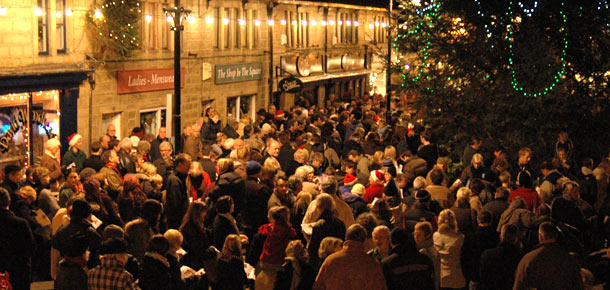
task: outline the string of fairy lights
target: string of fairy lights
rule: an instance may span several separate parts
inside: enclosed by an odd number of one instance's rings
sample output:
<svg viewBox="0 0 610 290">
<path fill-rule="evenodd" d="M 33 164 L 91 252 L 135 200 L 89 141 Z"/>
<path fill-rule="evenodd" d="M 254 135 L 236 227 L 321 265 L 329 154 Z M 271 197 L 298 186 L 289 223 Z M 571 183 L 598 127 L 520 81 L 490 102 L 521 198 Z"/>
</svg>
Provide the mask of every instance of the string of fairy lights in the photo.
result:
<svg viewBox="0 0 610 290">
<path fill-rule="evenodd" d="M 510 20 L 504 25 L 501 20 L 492 15 L 487 15 L 482 8 L 481 0 L 473 0 L 477 6 L 477 15 L 482 18 L 485 22 L 484 26 L 486 39 L 493 37 L 492 27 L 500 26 L 505 27 L 507 34 L 505 38 L 508 42 L 508 64 L 510 68 L 511 80 L 511 86 L 516 92 L 529 97 L 537 97 L 546 95 L 554 89 L 565 74 L 566 62 L 566 52 L 568 47 L 567 28 L 566 30 L 567 17 L 564 11 L 565 3 L 561 3 L 559 14 L 561 15 L 560 22 L 561 26 L 559 30 L 562 36 L 561 43 L 561 52 L 559 58 L 561 64 L 557 72 L 553 73 L 553 79 L 548 85 L 535 91 L 526 89 L 519 80 L 519 76 L 515 65 L 516 61 L 515 50 L 515 35 L 517 32 L 516 25 L 521 22 L 521 15 L 529 17 L 534 17 L 537 8 L 541 7 L 537 0 L 530 3 L 525 3 L 522 1 L 510 1 L 506 14 L 506 18 Z M 437 1 L 431 1 L 429 5 L 415 10 L 424 19 L 418 23 L 412 28 L 405 33 L 399 33 L 393 40 L 393 48 L 397 53 L 399 50 L 398 40 L 406 38 L 408 34 L 419 34 L 417 38 L 423 37 L 423 41 L 424 45 L 418 54 L 421 62 L 416 75 L 410 78 L 404 71 L 401 75 L 403 81 L 401 86 L 406 87 L 411 83 L 415 83 L 423 79 L 425 70 L 429 65 L 430 34 L 429 29 L 423 29 L 425 24 L 430 28 L 434 26 L 435 20 L 440 18 L 438 12 L 441 4 Z M 610 5 L 607 0 L 600 0 L 597 6 L 597 10 L 610 9 Z M 407 64 L 400 64 L 406 71 L 411 67 Z M 399 25 L 399 28 L 406 27 L 406 25 Z M 514 10 L 520 8 L 521 11 L 517 12 Z"/>
</svg>

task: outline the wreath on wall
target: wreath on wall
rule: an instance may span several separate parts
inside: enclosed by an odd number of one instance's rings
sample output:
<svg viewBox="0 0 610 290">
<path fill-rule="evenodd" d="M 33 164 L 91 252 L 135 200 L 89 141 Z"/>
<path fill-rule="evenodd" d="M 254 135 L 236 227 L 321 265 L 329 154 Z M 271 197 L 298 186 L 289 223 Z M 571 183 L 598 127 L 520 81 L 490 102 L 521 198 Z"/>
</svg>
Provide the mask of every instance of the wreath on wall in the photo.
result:
<svg viewBox="0 0 610 290">
<path fill-rule="evenodd" d="M 90 10 L 86 13 L 86 29 L 89 35 L 93 57 L 98 60 L 102 60 L 116 58 L 127 58 L 131 56 L 135 50 L 140 49 L 141 37 L 139 26 L 142 9 L 140 0 L 103 0 L 101 5 L 93 5 Z"/>
</svg>

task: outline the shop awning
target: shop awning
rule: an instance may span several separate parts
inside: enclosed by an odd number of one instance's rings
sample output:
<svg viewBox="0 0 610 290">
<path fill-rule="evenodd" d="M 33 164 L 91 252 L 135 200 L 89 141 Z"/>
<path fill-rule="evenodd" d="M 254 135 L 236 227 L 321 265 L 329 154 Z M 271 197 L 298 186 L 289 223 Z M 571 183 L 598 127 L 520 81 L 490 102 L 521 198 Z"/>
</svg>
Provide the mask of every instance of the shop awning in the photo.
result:
<svg viewBox="0 0 610 290">
<path fill-rule="evenodd" d="M 20 68 L 18 72 L 5 70 L 0 72 L 0 95 L 12 93 L 19 93 L 35 91 L 58 89 L 65 89 L 77 87 L 86 79 L 90 70 L 71 67 L 37 68 L 29 68 Z"/>
<path fill-rule="evenodd" d="M 369 69 L 365 69 L 361 70 L 344 72 L 334 72 L 306 77 L 299 77 L 300 80 L 304 83 L 309 83 L 327 80 L 343 78 L 355 77 L 369 74 L 374 71 Z"/>
</svg>

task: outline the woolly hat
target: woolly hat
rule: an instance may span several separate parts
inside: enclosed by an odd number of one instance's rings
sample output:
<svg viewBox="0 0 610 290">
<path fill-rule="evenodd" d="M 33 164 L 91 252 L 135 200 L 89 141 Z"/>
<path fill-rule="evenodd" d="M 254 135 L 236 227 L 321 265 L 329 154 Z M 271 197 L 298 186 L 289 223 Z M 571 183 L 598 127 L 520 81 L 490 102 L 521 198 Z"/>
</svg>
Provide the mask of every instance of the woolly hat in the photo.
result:
<svg viewBox="0 0 610 290">
<path fill-rule="evenodd" d="M 248 161 L 246 165 L 246 171 L 247 175 L 253 175 L 258 173 L 261 171 L 262 167 L 260 163 L 256 161 Z"/>
<path fill-rule="evenodd" d="M 382 172 L 378 170 L 372 170 L 370 174 L 371 179 L 375 182 L 380 182 L 378 181 L 384 180 L 384 176 L 383 172 Z"/>
<path fill-rule="evenodd" d="M 427 202 L 431 197 L 430 193 L 426 190 L 420 190 L 415 194 L 415 198 L 420 202 Z"/>
<path fill-rule="evenodd" d="M 280 110 L 276 110 L 275 113 L 275 119 L 281 120 L 283 119 L 285 115 L 284 111 Z"/>
<path fill-rule="evenodd" d="M 385 187 L 384 192 L 385 195 L 388 196 L 394 196 L 398 195 L 399 192 L 395 182 L 394 179 L 391 179 Z"/>
<path fill-rule="evenodd" d="M 346 174 L 344 180 L 344 185 L 347 186 L 354 186 L 357 181 L 356 177 L 354 175 L 350 174 Z"/>
<path fill-rule="evenodd" d="M 353 185 L 351 192 L 354 194 L 361 196 L 363 196 L 364 195 L 366 191 L 365 187 L 361 184 L 357 183 L 358 184 Z"/>
<path fill-rule="evenodd" d="M 82 140 L 82 136 L 76 132 L 68 137 L 69 145 L 71 147 L 75 145 L 79 140 Z"/>
</svg>

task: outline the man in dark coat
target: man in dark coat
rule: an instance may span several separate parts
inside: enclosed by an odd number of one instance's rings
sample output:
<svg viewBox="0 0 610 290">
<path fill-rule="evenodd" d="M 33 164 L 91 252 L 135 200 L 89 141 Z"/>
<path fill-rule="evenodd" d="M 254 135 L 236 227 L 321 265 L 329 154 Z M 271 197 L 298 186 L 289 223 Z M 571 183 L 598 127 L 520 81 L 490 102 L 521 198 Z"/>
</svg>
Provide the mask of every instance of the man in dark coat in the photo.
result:
<svg viewBox="0 0 610 290">
<path fill-rule="evenodd" d="M 105 163 L 101 160 L 102 150 L 101 144 L 99 141 L 95 141 L 90 145 L 91 155 L 84 161 L 83 166 L 83 168 L 91 168 L 93 169 L 97 172 L 99 172 L 101 168 L 105 166 Z"/>
<path fill-rule="evenodd" d="M 166 205 L 168 227 L 174 229 L 178 229 L 187 210 L 189 205 L 189 200 L 186 187 L 186 180 L 192 161 L 191 157 L 188 154 L 182 153 L 177 155 L 175 161 L 175 172 L 170 175 L 167 180 Z"/>
<path fill-rule="evenodd" d="M 483 251 L 481 255 L 479 268 L 480 280 L 480 290 L 508 290 L 512 289 L 514 282 L 514 274 L 522 255 L 519 246 L 519 229 L 514 225 L 506 225 L 502 227 L 500 235 L 500 243 L 497 247 Z"/>
<path fill-rule="evenodd" d="M 388 290 L 413 289 L 417 290 L 434 289 L 435 285 L 434 278 L 434 267 L 432 261 L 428 257 L 417 250 L 415 241 L 412 235 L 402 228 L 395 228 L 391 233 L 391 240 L 392 248 L 390 256 L 383 259 L 381 263 Z"/>
<path fill-rule="evenodd" d="M 14 290 L 30 289 L 31 273 L 31 260 L 34 252 L 35 246 L 34 238 L 27 221 L 14 215 L 9 209 L 11 202 L 10 193 L 3 188 L 0 188 L 0 230 L 0 266 L 0 272 L 8 271 L 12 286 Z"/>
<path fill-rule="evenodd" d="M 496 229 L 492 225 L 492 213 L 486 210 L 480 210 L 477 216 L 478 225 L 474 231 L 474 232 L 466 235 L 462 248 L 461 257 L 461 264 L 465 278 L 476 288 L 480 283 L 479 270 L 479 264 L 481 255 L 484 250 L 494 248 L 497 246 L 499 238 Z"/>
<path fill-rule="evenodd" d="M 404 217 L 405 223 L 405 227 L 409 232 L 413 232 L 415 226 L 418 222 L 427 221 L 432 224 L 434 229 L 438 228 L 437 227 L 437 219 L 435 214 L 430 210 L 429 206 L 431 202 L 431 196 L 429 192 L 425 190 L 419 190 L 415 195 L 417 202 L 414 208 L 411 209 L 406 212 Z"/>
<path fill-rule="evenodd" d="M 248 176 L 245 182 L 245 205 L 242 211 L 242 215 L 245 233 L 251 241 L 260 226 L 267 223 L 267 202 L 271 194 L 271 189 L 261 181 L 260 174 L 262 167 L 257 161 L 249 161 L 246 165 L 246 172 Z"/>
<path fill-rule="evenodd" d="M 161 157 L 160 147 L 161 146 L 159 145 L 165 141 L 170 141 L 167 137 L 167 132 L 166 127 L 161 126 L 158 131 L 158 135 L 155 139 L 151 141 L 151 148 L 149 153 L 150 157 L 150 161 L 153 162 L 157 160 L 157 159 Z"/>
<path fill-rule="evenodd" d="M 120 160 L 120 166 L 119 170 L 121 171 L 122 176 L 124 176 L 128 173 L 136 173 L 136 167 L 134 162 L 131 158 L 129 154 L 132 150 L 133 144 L 130 138 L 126 137 L 121 140 L 119 144 L 120 149 L 118 150 L 117 154 Z"/>
<path fill-rule="evenodd" d="M 520 261 L 515 274 L 515 282 L 513 286 L 513 290 L 530 289 L 538 289 L 575 290 L 584 289 L 577 260 L 567 252 L 561 249 L 557 241 L 559 235 L 559 231 L 555 225 L 550 222 L 545 222 L 540 225 L 538 233 L 540 244 L 538 248 L 525 255 Z"/>
</svg>

